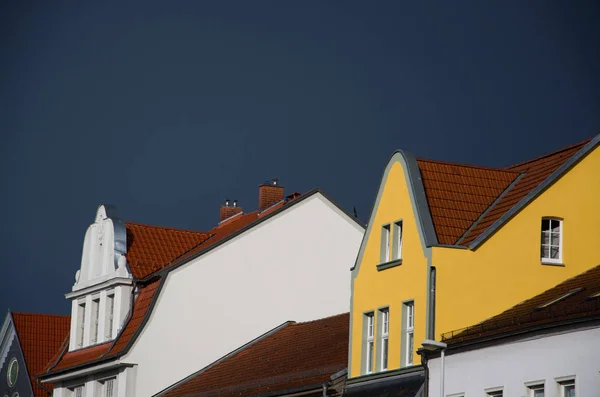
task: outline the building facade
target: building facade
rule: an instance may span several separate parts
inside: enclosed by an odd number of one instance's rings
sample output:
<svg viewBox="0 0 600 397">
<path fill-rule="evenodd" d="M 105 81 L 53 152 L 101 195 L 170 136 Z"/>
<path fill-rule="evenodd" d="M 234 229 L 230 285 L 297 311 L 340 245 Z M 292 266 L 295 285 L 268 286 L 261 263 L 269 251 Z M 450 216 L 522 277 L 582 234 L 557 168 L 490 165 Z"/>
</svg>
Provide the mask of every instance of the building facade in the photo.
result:
<svg viewBox="0 0 600 397">
<path fill-rule="evenodd" d="M 600 265 L 516 306 L 500 314 L 473 326 L 443 335 L 447 346 L 443 361 L 439 351 L 430 354 L 426 361 L 429 372 L 429 397 L 440 396 L 442 382 L 444 382 L 444 396 L 497 396 L 555 397 L 600 396 L 600 310 Z M 444 376 L 442 381 L 442 365 Z M 427 350 L 421 352 L 427 355 Z"/>
<path fill-rule="evenodd" d="M 416 351 L 424 339 L 435 340 L 442 333 L 476 323 L 558 283 L 600 263 L 600 251 L 596 248 L 600 237 L 600 207 L 596 204 L 600 191 L 600 135 L 590 140 L 526 162 L 505 168 L 488 168 L 417 159 L 408 153 L 400 151 L 393 154 L 385 169 L 367 229 L 352 274 L 351 331 L 349 357 L 349 378 L 418 365 L 421 361 Z"/>
<path fill-rule="evenodd" d="M 363 226 L 318 189 L 302 195 L 295 193 L 286 197 L 282 187 L 276 181 L 259 186 L 259 210 L 245 214 L 236 202 L 227 202 L 221 207 L 219 224 L 207 233 L 151 226 L 121 221 L 111 206 L 100 206 L 93 224 L 89 227 L 85 237 L 81 267 L 72 290 L 66 297 L 72 301 L 71 333 L 63 348 L 51 361 L 39 379 L 55 385 L 55 396 L 89 397 L 94 396 L 151 396 L 224 356 L 253 338 L 292 318 L 304 321 L 348 311 L 350 293 L 348 265 L 355 258 L 364 230 Z"/>
</svg>

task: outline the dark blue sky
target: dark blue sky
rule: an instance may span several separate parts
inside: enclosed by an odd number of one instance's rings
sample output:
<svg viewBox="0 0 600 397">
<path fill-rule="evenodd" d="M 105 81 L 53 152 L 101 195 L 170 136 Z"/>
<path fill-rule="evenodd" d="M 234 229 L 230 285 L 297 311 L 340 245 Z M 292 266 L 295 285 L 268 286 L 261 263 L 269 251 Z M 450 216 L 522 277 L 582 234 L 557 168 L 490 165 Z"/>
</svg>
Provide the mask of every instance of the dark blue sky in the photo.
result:
<svg viewBox="0 0 600 397">
<path fill-rule="evenodd" d="M 63 295 L 71 289 L 80 261 L 83 237 L 99 203 L 114 203 L 125 220 L 160 225 L 206 230 L 216 223 L 223 198 L 239 199 L 241 207 L 255 209 L 258 183 L 277 176 L 288 192 L 322 188 L 348 210 L 355 206 L 364 221 L 368 216 L 385 162 L 396 147 L 406 149 L 421 157 L 492 166 L 506 166 L 585 139 L 600 132 L 600 7 L 596 1 L 457 1 L 453 2 L 245 1 L 145 1 L 140 3 L 73 1 L 4 2 L 0 11 L 0 162 L 2 223 L 0 245 L 0 310 L 68 313 L 69 306 Z"/>
</svg>

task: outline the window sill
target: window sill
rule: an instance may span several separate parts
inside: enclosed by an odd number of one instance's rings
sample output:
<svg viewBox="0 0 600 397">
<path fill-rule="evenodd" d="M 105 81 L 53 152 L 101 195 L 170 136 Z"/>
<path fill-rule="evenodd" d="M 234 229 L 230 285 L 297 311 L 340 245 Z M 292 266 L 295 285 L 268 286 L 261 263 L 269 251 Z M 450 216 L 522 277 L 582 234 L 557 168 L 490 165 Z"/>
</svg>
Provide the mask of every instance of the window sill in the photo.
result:
<svg viewBox="0 0 600 397">
<path fill-rule="evenodd" d="M 560 262 L 546 261 L 548 260 L 542 260 L 541 263 L 542 265 L 551 266 L 565 267 L 565 264 Z"/>
<path fill-rule="evenodd" d="M 398 259 L 382 263 L 377 265 L 377 270 L 380 271 L 399 266 L 402 264 L 402 259 Z"/>
</svg>

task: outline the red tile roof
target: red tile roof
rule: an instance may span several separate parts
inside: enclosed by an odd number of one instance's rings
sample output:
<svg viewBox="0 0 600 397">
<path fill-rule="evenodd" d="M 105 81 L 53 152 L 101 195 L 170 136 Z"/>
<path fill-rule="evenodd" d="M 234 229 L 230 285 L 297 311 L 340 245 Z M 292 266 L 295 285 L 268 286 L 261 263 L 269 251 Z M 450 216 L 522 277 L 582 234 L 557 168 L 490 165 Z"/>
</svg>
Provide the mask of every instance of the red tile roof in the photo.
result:
<svg viewBox="0 0 600 397">
<path fill-rule="evenodd" d="M 66 353 L 68 346 L 68 335 L 65 339 L 61 348 L 47 365 L 42 375 L 53 373 L 81 365 L 89 364 L 103 358 L 111 358 L 124 354 L 146 317 L 151 313 L 149 309 L 152 302 L 158 297 L 157 290 L 162 278 L 158 272 L 203 251 L 244 229 L 252 226 L 254 222 L 266 217 L 299 197 L 295 196 L 274 206 L 265 211 L 238 215 L 227 220 L 207 232 L 198 232 L 186 230 L 153 226 L 126 222 L 128 251 L 126 255 L 128 263 L 134 278 L 140 280 L 140 293 L 135 302 L 133 315 L 115 341 Z"/>
<path fill-rule="evenodd" d="M 12 317 L 21 346 L 33 390 L 34 396 L 45 396 L 49 395 L 38 385 L 34 376 L 43 369 L 46 364 L 59 348 L 66 335 L 68 335 L 70 326 L 70 317 L 66 316 L 42 314 L 22 313 L 18 313 L 12 312 Z M 52 389 L 52 386 L 46 388 Z"/>
<path fill-rule="evenodd" d="M 476 325 L 444 334 L 441 338 L 449 343 L 456 343 L 503 335 L 516 332 L 522 332 L 542 326 L 561 324 L 567 321 L 575 321 L 592 317 L 600 319 L 600 296 L 593 296 L 600 293 L 600 265 L 563 282 L 552 288 Z"/>
<path fill-rule="evenodd" d="M 69 352 L 66 351 L 69 343 L 69 335 L 64 339 L 61 348 L 54 351 L 56 353 L 52 359 L 45 361 L 46 366 L 43 373 L 36 373 L 36 375 L 43 375 L 50 374 L 70 368 L 93 362 L 102 358 L 108 358 L 115 357 L 121 353 L 124 352 L 129 342 L 131 342 L 135 333 L 139 328 L 146 315 L 149 314 L 149 309 L 153 300 L 157 295 L 156 293 L 161 280 L 162 279 L 158 278 L 141 288 L 138 296 L 134 303 L 133 314 L 123 330 L 119 333 L 114 341 L 104 343 L 90 347 Z"/>
<path fill-rule="evenodd" d="M 177 384 L 163 395 L 170 397 L 196 396 L 211 397 L 239 397 L 254 396 L 265 393 L 287 390 L 305 386 L 313 386 L 318 387 L 329 380 L 331 376 L 347 367 L 349 324 L 349 314 L 345 313 L 319 320 L 303 323 L 291 323 L 261 338 L 211 366 Z"/>
<path fill-rule="evenodd" d="M 436 235 L 440 244 L 454 244 L 467 245 L 471 243 L 538 186 L 590 141 L 582 142 L 532 160 L 502 169 L 472 166 L 421 159 L 417 160 Z"/>
<path fill-rule="evenodd" d="M 207 240 L 211 235 L 207 233 L 171 228 L 152 226 L 128 222 L 126 222 L 127 238 L 127 252 L 126 256 L 131 271 L 134 278 L 143 278 L 166 267 L 176 259 Z"/>
</svg>

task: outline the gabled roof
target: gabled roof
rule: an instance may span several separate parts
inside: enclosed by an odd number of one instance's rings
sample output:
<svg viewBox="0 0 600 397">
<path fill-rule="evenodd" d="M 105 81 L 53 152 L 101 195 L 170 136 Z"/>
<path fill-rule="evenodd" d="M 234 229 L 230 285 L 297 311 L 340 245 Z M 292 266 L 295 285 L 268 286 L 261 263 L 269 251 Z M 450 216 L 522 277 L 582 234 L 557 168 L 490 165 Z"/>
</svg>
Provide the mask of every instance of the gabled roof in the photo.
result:
<svg viewBox="0 0 600 397">
<path fill-rule="evenodd" d="M 558 178 L 567 166 L 582 157 L 596 146 L 600 140 L 599 136 L 529 161 L 505 168 L 489 168 L 419 159 L 416 160 L 421 180 L 436 236 L 438 244 L 468 246 L 472 248 L 482 242 L 486 237 L 548 185 Z"/>
<path fill-rule="evenodd" d="M 70 316 L 55 315 L 11 312 L 11 314 L 27 368 L 33 391 L 35 396 L 45 396 L 48 394 L 40 387 L 39 387 L 34 376 L 43 369 L 46 364 L 59 348 L 66 335 L 68 335 L 70 326 Z"/>
<path fill-rule="evenodd" d="M 168 397 L 189 397 L 193 396 L 212 397 L 247 397 L 293 390 L 301 388 L 320 388 L 322 384 L 330 381 L 333 375 L 345 369 L 347 365 L 349 322 L 349 313 L 303 323 L 290 322 L 251 342 L 237 351 L 177 383 L 158 395 Z"/>
<path fill-rule="evenodd" d="M 594 319 L 600 320 L 600 289 L 600 265 L 563 282 L 552 288 L 513 307 L 498 315 L 470 327 L 446 333 L 441 339 L 450 344 L 455 344 L 511 335 L 522 333 L 542 327 L 550 327 Z"/>
<path fill-rule="evenodd" d="M 126 222 L 128 252 L 126 254 L 130 269 L 141 290 L 134 304 L 133 314 L 114 341 L 74 351 L 68 353 L 69 335 L 65 338 L 60 349 L 44 369 L 44 372 L 36 375 L 44 378 L 78 368 L 121 356 L 128 351 L 141 331 L 150 314 L 168 272 L 226 242 L 249 229 L 318 193 L 337 206 L 335 202 L 318 188 L 302 195 L 295 194 L 284 200 L 261 212 L 257 211 L 245 214 L 238 214 L 222 222 L 208 232 L 197 232 L 179 229 L 152 226 Z M 358 220 L 339 207 L 348 217 L 362 227 Z"/>
</svg>

